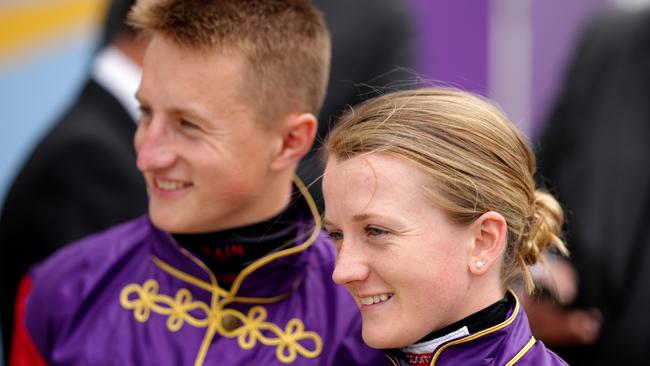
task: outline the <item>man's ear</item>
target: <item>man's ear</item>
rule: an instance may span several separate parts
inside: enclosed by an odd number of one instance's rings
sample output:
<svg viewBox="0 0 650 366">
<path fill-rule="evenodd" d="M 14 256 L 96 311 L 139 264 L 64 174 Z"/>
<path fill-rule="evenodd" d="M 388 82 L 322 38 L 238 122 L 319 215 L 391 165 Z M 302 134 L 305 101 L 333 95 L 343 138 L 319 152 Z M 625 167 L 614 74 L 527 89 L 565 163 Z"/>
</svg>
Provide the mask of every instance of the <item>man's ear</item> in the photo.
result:
<svg viewBox="0 0 650 366">
<path fill-rule="evenodd" d="M 289 116 L 282 127 L 281 132 L 281 143 L 275 155 L 271 165 L 271 169 L 281 171 L 295 164 L 310 150 L 314 140 L 317 129 L 317 119 L 312 113 L 303 113 Z"/>
<path fill-rule="evenodd" d="M 499 259 L 505 248 L 507 237 L 507 223 L 504 217 L 500 214 L 494 211 L 490 211 L 480 216 L 473 224 L 474 244 L 471 253 L 469 267 L 470 272 L 477 275 L 483 274 L 487 272 L 497 263 L 497 267 L 501 262 Z"/>
</svg>

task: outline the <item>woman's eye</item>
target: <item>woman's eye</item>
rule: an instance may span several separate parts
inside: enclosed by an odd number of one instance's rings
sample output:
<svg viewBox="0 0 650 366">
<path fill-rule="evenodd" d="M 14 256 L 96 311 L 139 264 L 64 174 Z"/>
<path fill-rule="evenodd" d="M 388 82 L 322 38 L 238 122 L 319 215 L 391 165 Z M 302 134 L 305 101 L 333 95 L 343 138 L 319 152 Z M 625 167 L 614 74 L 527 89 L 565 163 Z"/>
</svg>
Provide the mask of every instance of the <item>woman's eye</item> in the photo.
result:
<svg viewBox="0 0 650 366">
<path fill-rule="evenodd" d="M 334 241 L 337 241 L 342 240 L 343 236 L 342 233 L 334 231 L 327 231 L 328 236 Z"/>
</svg>

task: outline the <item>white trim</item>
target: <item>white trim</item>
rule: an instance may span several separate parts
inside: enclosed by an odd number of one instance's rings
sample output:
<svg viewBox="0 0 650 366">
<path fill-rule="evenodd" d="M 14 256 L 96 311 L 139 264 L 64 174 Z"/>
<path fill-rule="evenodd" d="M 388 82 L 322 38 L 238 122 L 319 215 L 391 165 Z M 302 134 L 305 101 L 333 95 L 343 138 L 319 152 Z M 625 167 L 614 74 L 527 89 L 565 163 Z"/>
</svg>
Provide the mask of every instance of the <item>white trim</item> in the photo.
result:
<svg viewBox="0 0 650 366">
<path fill-rule="evenodd" d="M 428 341 L 411 345 L 406 347 L 401 348 L 401 352 L 408 353 L 419 354 L 432 353 L 442 344 L 448 341 L 463 337 L 469 335 L 468 327 L 464 326 L 457 330 L 435 339 Z"/>
</svg>

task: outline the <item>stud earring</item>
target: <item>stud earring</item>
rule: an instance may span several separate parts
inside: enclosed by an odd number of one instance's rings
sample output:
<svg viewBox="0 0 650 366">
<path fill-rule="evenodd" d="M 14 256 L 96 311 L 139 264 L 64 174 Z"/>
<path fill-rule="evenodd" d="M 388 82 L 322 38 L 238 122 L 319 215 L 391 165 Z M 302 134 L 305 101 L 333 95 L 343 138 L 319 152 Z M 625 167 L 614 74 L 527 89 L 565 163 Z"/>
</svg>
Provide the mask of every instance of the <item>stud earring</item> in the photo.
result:
<svg viewBox="0 0 650 366">
<path fill-rule="evenodd" d="M 482 260 L 478 260 L 475 264 L 475 265 L 477 269 L 481 269 L 485 266 L 486 262 L 486 260 L 484 259 L 480 259 Z"/>
</svg>

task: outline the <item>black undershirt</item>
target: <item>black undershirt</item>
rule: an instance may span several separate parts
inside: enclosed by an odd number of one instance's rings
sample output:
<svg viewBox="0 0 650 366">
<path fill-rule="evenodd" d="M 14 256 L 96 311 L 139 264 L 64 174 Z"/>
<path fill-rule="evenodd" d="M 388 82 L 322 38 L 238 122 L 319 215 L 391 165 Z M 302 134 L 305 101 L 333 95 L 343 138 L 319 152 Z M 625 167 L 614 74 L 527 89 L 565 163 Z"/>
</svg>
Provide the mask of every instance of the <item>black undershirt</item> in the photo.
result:
<svg viewBox="0 0 650 366">
<path fill-rule="evenodd" d="M 444 337 L 453 333 L 467 326 L 468 333 L 471 334 L 487 329 L 500 323 L 505 320 L 509 310 L 516 301 L 512 294 L 509 291 L 504 298 L 481 310 L 463 319 L 441 329 L 434 331 L 413 344 L 416 345 Z M 385 350 L 390 354 L 400 359 L 400 365 L 404 362 L 408 364 L 419 365 L 424 362 L 428 364 L 432 356 L 432 353 L 413 354 L 404 352 L 400 349 Z"/>
<path fill-rule="evenodd" d="M 298 218 L 295 210 L 290 207 L 278 215 L 262 222 L 242 227 L 222 231 L 196 234 L 172 234 L 177 243 L 199 258 L 210 268 L 217 278 L 220 287 L 229 289 L 238 273 L 251 263 L 260 258 L 274 251 L 280 250 L 295 244 Z"/>
<path fill-rule="evenodd" d="M 429 334 L 417 342 L 415 343 L 420 343 L 442 337 L 459 329 L 466 326 L 470 334 L 483 330 L 503 322 L 506 318 L 508 311 L 515 302 L 514 296 L 508 291 L 504 297 L 504 298 L 481 310 L 467 317 L 441 329 L 435 331 Z"/>
</svg>

